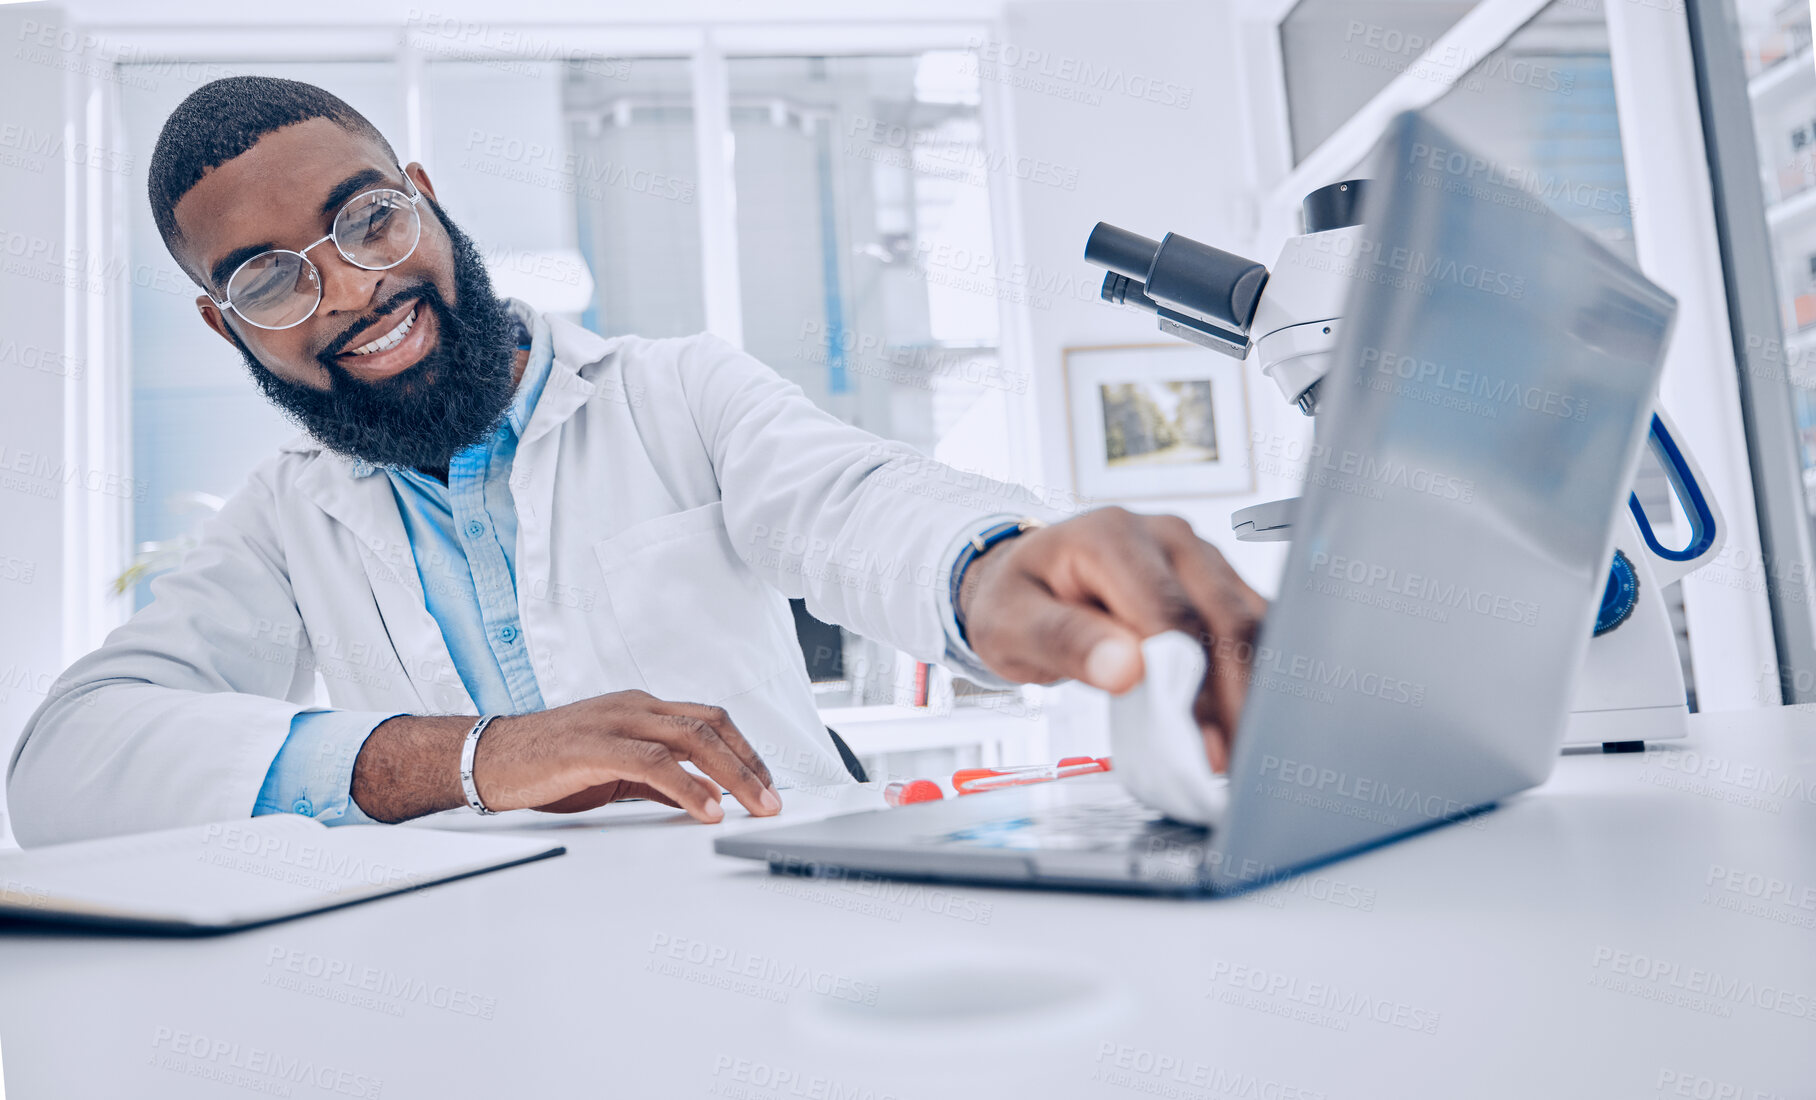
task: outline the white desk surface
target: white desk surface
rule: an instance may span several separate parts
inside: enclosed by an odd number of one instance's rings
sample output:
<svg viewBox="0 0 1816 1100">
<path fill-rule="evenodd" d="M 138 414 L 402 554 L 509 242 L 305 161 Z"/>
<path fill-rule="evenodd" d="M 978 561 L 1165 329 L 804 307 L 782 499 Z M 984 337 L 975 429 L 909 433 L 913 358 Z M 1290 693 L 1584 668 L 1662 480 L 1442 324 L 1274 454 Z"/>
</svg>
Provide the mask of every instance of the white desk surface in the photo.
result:
<svg viewBox="0 0 1816 1100">
<path fill-rule="evenodd" d="M 1691 740 L 1644 754 L 1565 756 L 1550 783 L 1471 823 L 1447 827 L 1241 899 L 1199 901 L 773 878 L 759 865 L 710 854 L 711 830 L 649 805 L 618 806 L 578 819 L 456 819 L 465 827 L 557 829 L 571 850 L 561 858 L 225 938 L 165 940 L 0 928 L 0 1055 L 12 1100 L 73 1097 L 558 1097 L 879 1100 L 884 1097 L 1473 1098 L 1816 1098 L 1816 708 L 1699 716 Z M 833 800 L 795 791 L 787 814 L 829 813 Z M 852 788 L 846 806 L 876 805 L 876 792 Z"/>
</svg>

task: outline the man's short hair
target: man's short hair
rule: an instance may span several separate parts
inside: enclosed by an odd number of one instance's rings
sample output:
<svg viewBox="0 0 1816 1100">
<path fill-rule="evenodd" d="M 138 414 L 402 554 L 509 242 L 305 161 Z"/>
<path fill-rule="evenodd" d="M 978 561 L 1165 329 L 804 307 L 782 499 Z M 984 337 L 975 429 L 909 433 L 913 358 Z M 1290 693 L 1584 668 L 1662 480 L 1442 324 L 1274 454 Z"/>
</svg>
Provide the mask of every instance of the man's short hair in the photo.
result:
<svg viewBox="0 0 1816 1100">
<path fill-rule="evenodd" d="M 396 159 L 390 144 L 370 121 L 343 100 L 320 87 L 292 80 L 260 76 L 233 76 L 206 83 L 187 96 L 166 120 L 154 148 L 149 167 L 148 191 L 155 224 L 174 257 L 181 237 L 173 209 L 209 170 L 244 153 L 268 133 L 309 119 L 326 118 L 353 133 L 374 138 Z"/>
</svg>

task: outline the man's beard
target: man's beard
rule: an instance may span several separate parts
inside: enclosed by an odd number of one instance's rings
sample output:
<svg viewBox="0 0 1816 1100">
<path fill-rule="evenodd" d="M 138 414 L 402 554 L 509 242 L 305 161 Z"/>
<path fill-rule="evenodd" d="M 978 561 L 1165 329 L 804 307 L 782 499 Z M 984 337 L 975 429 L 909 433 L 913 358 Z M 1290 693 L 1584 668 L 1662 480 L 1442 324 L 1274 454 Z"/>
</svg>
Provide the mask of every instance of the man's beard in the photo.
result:
<svg viewBox="0 0 1816 1100">
<path fill-rule="evenodd" d="M 235 332 L 233 337 L 262 391 L 325 448 L 377 465 L 442 470 L 457 451 L 487 438 L 502 420 L 515 390 L 514 365 L 519 329 L 503 300 L 494 293 L 479 252 L 471 240 L 425 195 L 450 239 L 457 301 L 450 306 L 431 282 L 404 288 L 373 307 L 379 316 L 414 298 L 437 316 L 437 345 L 420 360 L 391 378 L 362 382 L 335 360 L 349 340 L 339 338 L 316 356 L 332 380 L 327 392 L 281 378 L 260 362 Z"/>
</svg>

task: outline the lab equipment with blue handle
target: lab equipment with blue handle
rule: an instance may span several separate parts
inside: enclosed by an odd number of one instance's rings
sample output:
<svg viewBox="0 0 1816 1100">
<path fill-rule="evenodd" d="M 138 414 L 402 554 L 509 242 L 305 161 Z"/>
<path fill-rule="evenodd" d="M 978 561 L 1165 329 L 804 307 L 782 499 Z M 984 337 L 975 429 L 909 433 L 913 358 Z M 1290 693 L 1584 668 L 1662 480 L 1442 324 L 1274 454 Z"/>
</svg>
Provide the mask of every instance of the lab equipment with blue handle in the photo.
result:
<svg viewBox="0 0 1816 1100">
<path fill-rule="evenodd" d="M 1303 203 L 1304 233 L 1287 239 L 1271 271 L 1260 263 L 1172 233 L 1156 241 L 1103 222 L 1094 227 L 1086 245 L 1085 260 L 1109 269 L 1100 292 L 1105 301 L 1155 312 L 1161 331 L 1240 360 L 1253 356 L 1287 401 L 1312 418 L 1319 412 L 1318 392 L 1344 327 L 1343 307 L 1365 248 L 1362 232 L 1368 180 L 1352 178 L 1309 193 Z M 1600 745 L 1610 751 L 1632 751 L 1651 741 L 1685 737 L 1688 715 L 1685 684 L 1673 626 L 1662 590 L 1712 560 L 1721 551 L 1726 527 L 1698 466 L 1669 417 L 1655 401 L 1649 443 L 1687 521 L 1690 539 L 1680 548 L 1665 547 L 1635 494 L 1616 529 L 1610 575 L 1575 692 L 1565 740 L 1567 746 Z M 1290 539 L 1297 497 L 1245 507 L 1231 516 L 1235 534 L 1242 541 L 1280 541 Z"/>
</svg>

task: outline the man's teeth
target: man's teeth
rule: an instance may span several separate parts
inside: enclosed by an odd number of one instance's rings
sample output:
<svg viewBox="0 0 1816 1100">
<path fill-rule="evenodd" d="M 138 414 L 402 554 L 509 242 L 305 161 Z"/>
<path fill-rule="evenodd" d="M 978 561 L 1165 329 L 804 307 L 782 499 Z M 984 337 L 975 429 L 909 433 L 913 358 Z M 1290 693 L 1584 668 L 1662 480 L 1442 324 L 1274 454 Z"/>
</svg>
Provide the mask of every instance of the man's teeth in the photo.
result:
<svg viewBox="0 0 1816 1100">
<path fill-rule="evenodd" d="M 352 350 L 351 355 L 367 355 L 386 350 L 398 344 L 410 331 L 416 318 L 418 307 L 413 307 L 409 314 L 392 330 L 380 338 Z"/>
</svg>

